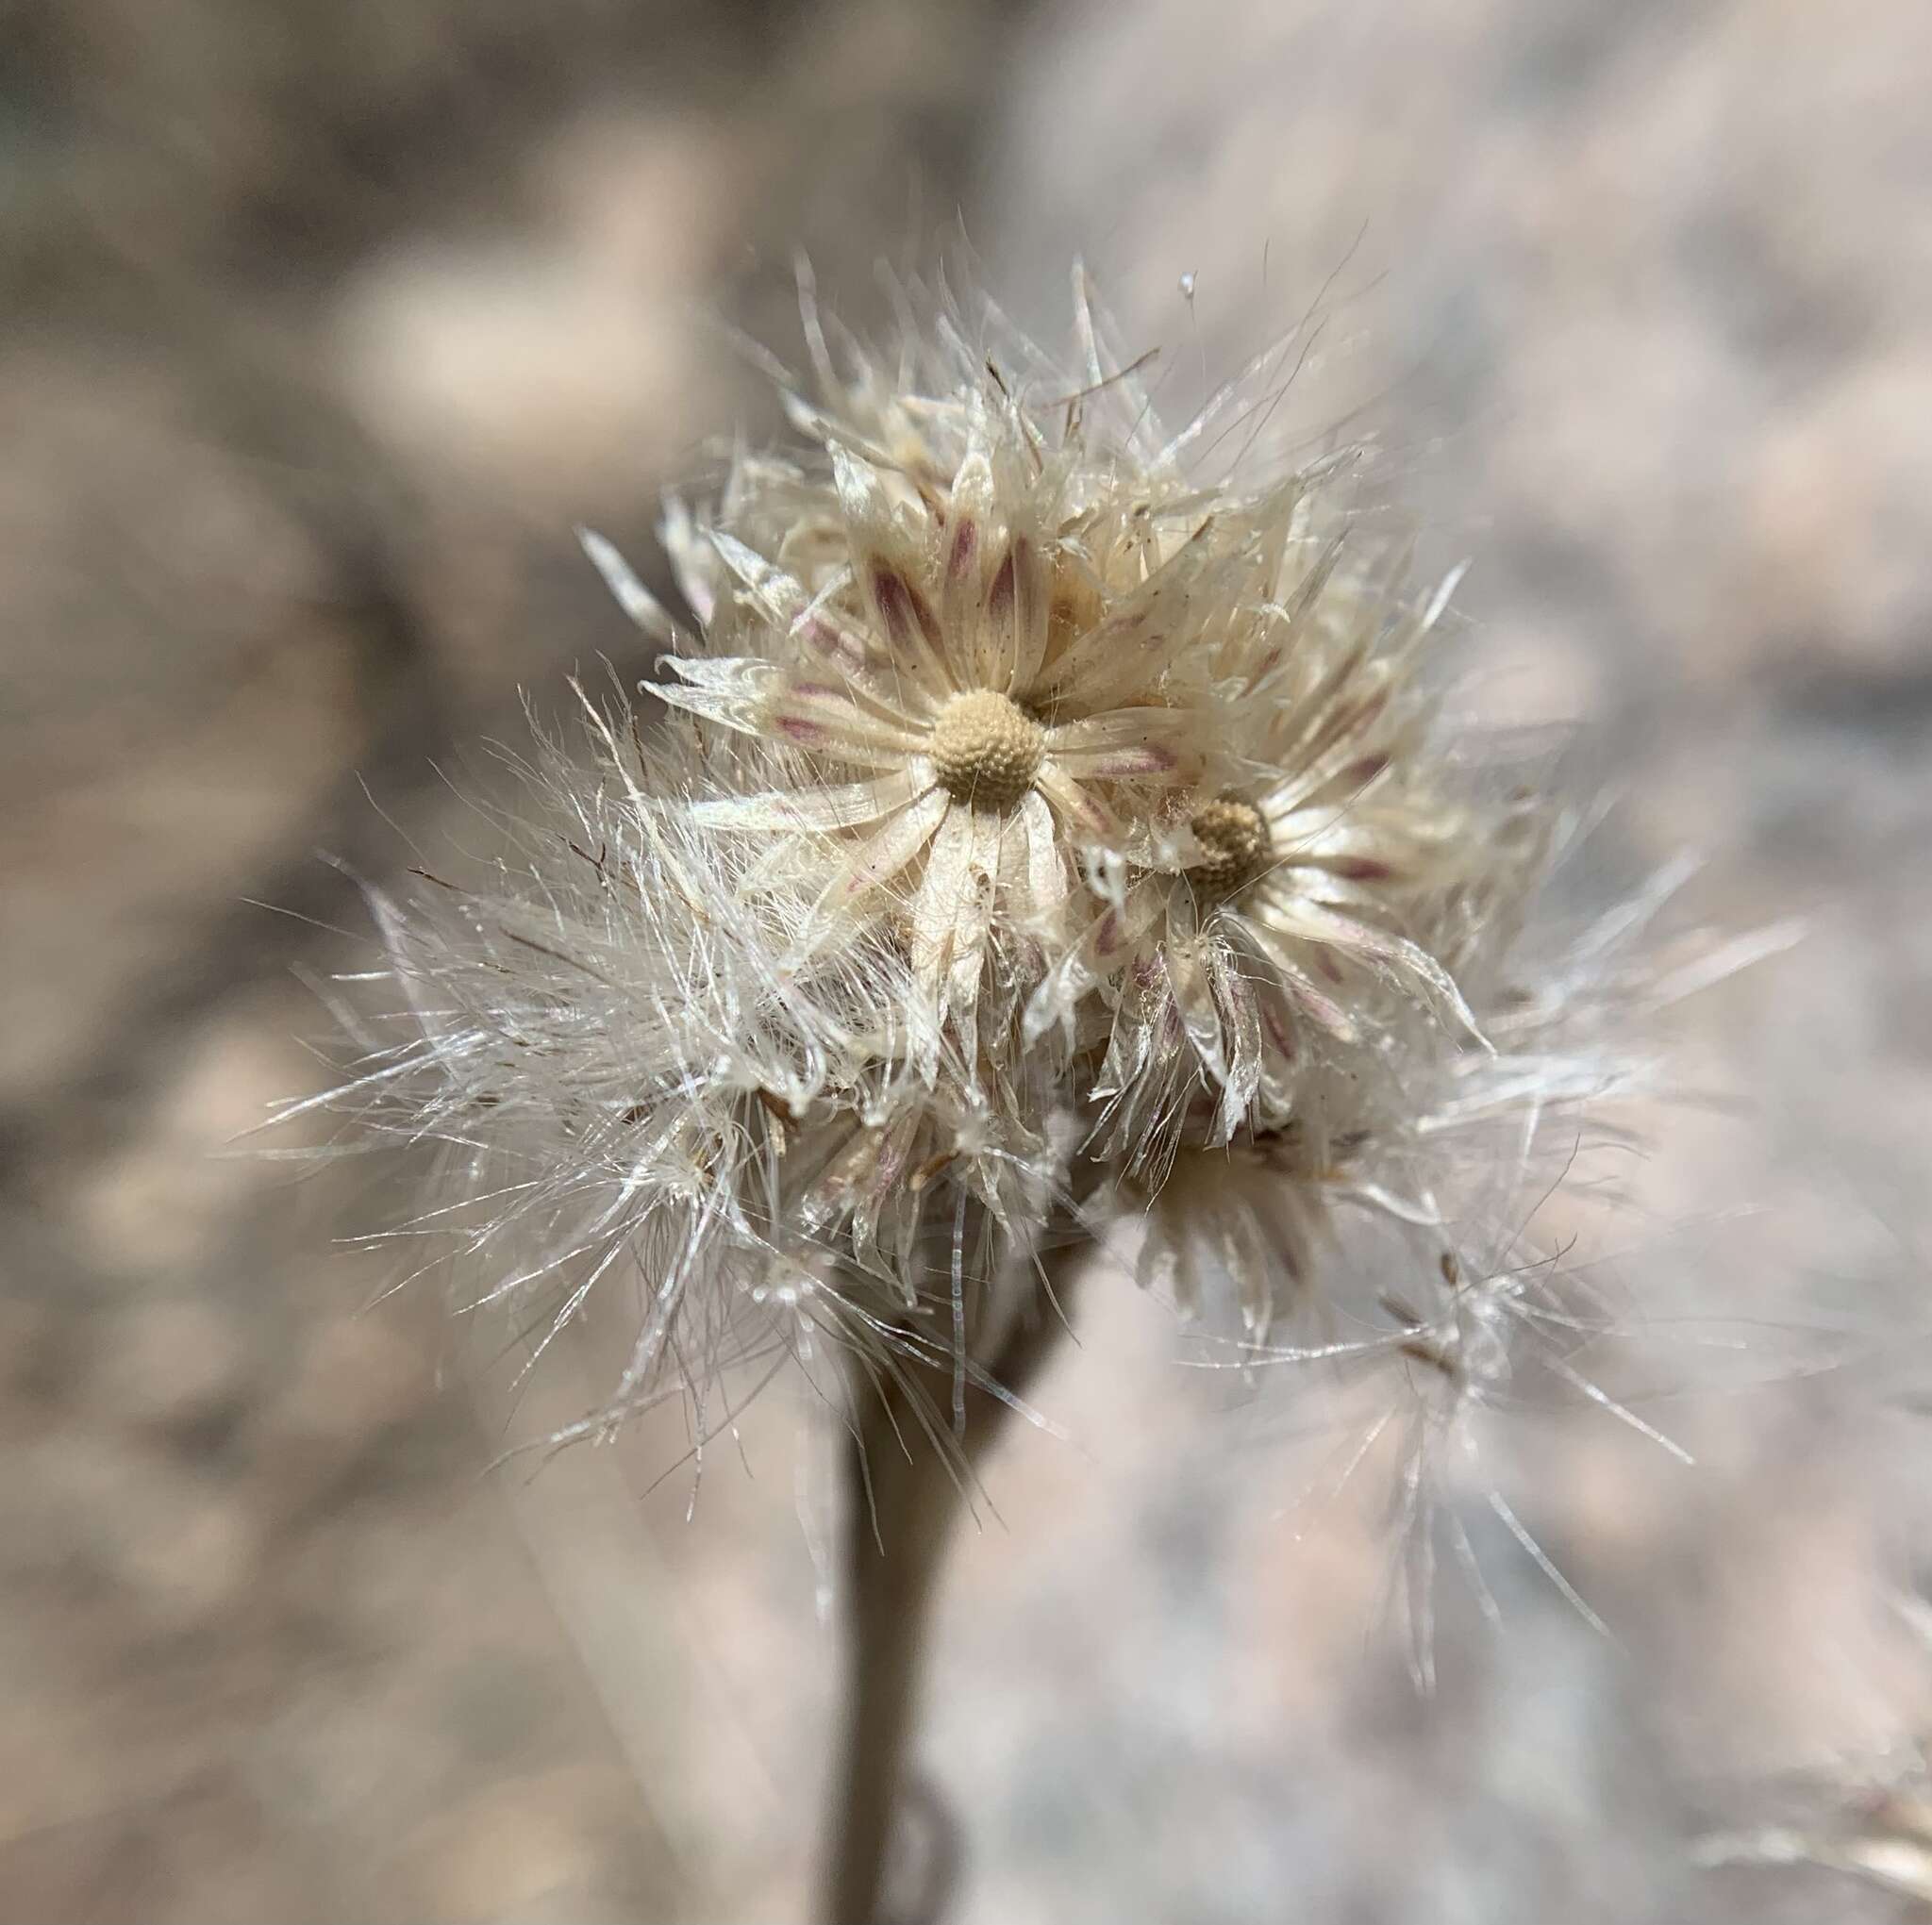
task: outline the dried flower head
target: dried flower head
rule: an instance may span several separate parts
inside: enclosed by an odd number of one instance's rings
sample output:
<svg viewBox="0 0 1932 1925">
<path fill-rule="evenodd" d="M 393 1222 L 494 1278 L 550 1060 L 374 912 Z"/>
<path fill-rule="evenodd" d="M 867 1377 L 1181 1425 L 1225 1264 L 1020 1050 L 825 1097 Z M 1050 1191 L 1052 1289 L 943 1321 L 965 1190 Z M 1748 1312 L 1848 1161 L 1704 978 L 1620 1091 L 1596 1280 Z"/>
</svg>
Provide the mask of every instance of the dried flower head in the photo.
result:
<svg viewBox="0 0 1932 1925">
<path fill-rule="evenodd" d="M 786 390 L 802 453 L 736 454 L 715 505 L 669 504 L 662 533 L 695 630 L 668 615 L 605 540 L 584 541 L 624 606 L 665 651 L 650 689 L 670 713 L 646 732 L 624 706 L 588 703 L 590 756 L 541 744 L 512 859 L 381 912 L 404 1027 L 348 1088 L 410 1138 L 441 1137 L 463 1177 L 434 1220 L 486 1273 L 472 1301 L 515 1305 L 541 1351 L 591 1294 L 621 1278 L 648 1306 L 630 1359 L 593 1429 L 677 1385 L 701 1402 L 724 1365 L 834 1343 L 873 1370 L 939 1361 L 961 1383 L 987 1368 L 981 1328 L 1034 1314 L 1041 1253 L 1130 1220 L 1143 1235 L 1146 1271 L 1207 1315 L 1236 1308 L 1249 1352 L 1275 1355 L 1282 1317 L 1316 1315 L 1344 1207 L 1415 1230 L 1431 1277 L 1456 1266 L 1433 1174 L 1444 1144 L 1506 1112 L 1528 1131 L 1611 1080 L 1590 1054 L 1528 1037 L 1523 1012 L 1549 1006 L 1511 973 L 1511 944 L 1560 815 L 1541 777 L 1445 720 L 1434 648 L 1453 585 L 1411 587 L 1406 547 L 1349 506 L 1347 454 L 1285 472 L 1206 473 L 1207 428 L 1268 397 L 1281 361 L 1266 357 L 1174 434 L 1162 431 L 1136 363 L 1112 353 L 1076 273 L 1076 365 L 1058 368 L 997 317 L 912 290 L 928 314 L 891 358 L 829 342 L 807 298 L 813 377 Z M 1433 1312 L 1381 1317 L 1387 1342 L 1418 1344 Z"/>
<path fill-rule="evenodd" d="M 1216 775 L 1226 705 L 1210 680 L 1228 613 L 1245 599 L 1262 530 L 1245 511 L 1217 517 L 1089 437 L 1070 405 L 1063 434 L 1050 441 L 1030 407 L 990 371 L 957 399 L 913 460 L 891 456 L 825 414 L 822 500 L 768 558 L 721 526 L 704 536 L 737 584 L 714 604 L 703 652 L 666 656 L 665 701 L 749 738 L 740 773 L 749 791 L 694 801 L 700 824 L 761 838 L 772 874 L 816 874 L 821 893 L 799 938 L 808 948 L 887 927 L 904 943 L 929 1026 L 950 1026 L 969 1054 L 979 1049 L 978 1003 L 990 971 L 998 991 L 983 1039 L 996 1051 L 1016 994 L 1061 947 L 1078 916 L 1074 886 L 1084 863 L 1108 849 L 1146 858 L 1174 797 Z"/>
</svg>

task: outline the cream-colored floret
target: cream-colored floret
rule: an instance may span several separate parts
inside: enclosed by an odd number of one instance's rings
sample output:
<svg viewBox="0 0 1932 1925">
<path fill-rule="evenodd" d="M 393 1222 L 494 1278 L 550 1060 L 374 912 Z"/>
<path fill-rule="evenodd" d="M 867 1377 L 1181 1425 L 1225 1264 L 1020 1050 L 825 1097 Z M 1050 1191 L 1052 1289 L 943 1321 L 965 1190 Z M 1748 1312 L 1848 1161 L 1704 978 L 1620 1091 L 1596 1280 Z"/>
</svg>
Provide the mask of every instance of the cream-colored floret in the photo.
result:
<svg viewBox="0 0 1932 1925">
<path fill-rule="evenodd" d="M 980 689 L 956 694 L 941 708 L 931 730 L 930 752 L 939 784 L 956 800 L 996 810 L 1011 808 L 1031 790 L 1045 755 L 1044 729 L 1006 694 Z"/>
<path fill-rule="evenodd" d="M 1267 864 L 1271 844 L 1266 824 L 1257 808 L 1233 798 L 1216 798 L 1195 811 L 1189 823 L 1203 854 L 1188 871 L 1196 884 L 1216 891 L 1234 891 L 1254 879 Z"/>
</svg>

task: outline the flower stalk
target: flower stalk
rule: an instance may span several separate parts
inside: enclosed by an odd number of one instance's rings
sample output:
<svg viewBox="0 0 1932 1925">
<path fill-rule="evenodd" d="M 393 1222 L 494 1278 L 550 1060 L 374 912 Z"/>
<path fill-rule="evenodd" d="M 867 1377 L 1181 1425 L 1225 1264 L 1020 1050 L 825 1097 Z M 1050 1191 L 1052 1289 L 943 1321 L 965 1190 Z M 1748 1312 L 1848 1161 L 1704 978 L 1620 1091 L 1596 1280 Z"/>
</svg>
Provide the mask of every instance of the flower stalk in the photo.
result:
<svg viewBox="0 0 1932 1925">
<path fill-rule="evenodd" d="M 950 1371 L 932 1363 L 856 1383 L 842 1461 L 846 1512 L 842 1535 L 843 1618 L 846 1673 L 841 1732 L 835 1769 L 822 1917 L 827 1925 L 908 1925 L 939 1917 L 943 1897 L 930 1867 L 915 1901 L 889 1904 L 888 1867 L 904 1862 L 905 1815 L 911 1780 L 910 1746 L 938 1582 L 952 1536 L 972 1505 L 980 1466 L 1067 1335 L 1085 1249 L 1074 1243 L 1052 1257 L 1051 1305 L 1024 1304 L 974 1366 L 964 1393 L 962 1430 L 935 1434 L 936 1419 L 955 1395 Z"/>
</svg>

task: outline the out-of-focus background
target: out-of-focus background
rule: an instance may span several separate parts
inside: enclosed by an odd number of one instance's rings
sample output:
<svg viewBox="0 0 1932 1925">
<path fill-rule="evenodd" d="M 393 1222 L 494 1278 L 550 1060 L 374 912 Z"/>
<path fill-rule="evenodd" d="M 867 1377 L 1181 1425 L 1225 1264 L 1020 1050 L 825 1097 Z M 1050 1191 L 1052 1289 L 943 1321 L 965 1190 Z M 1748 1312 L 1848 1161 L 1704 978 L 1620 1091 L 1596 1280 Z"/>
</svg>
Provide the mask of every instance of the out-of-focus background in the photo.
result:
<svg viewBox="0 0 1932 1925">
<path fill-rule="evenodd" d="M 779 1398 L 708 1460 L 693 1516 L 675 1430 L 492 1473 L 502 1444 L 578 1412 L 585 1358 L 561 1357 L 514 1415 L 427 1287 L 369 1307 L 394 1262 L 350 1242 L 393 1202 L 363 1168 L 222 1153 L 275 1100 L 323 1087 L 327 1018 L 305 978 L 362 965 L 366 917 L 331 855 L 379 879 L 450 827 L 465 755 L 598 654 L 645 666 L 571 537 L 587 521 L 652 571 L 656 490 L 708 473 L 707 436 L 777 431 L 726 323 L 793 353 L 792 252 L 808 249 L 828 304 L 864 324 L 885 312 L 874 261 L 913 261 L 958 216 L 1008 307 L 1049 331 L 1082 253 L 1135 341 L 1164 342 L 1181 391 L 1291 324 L 1325 283 L 1330 322 L 1292 400 L 1311 433 L 1360 407 L 1443 555 L 1470 552 L 1471 687 L 1502 720 L 1590 716 L 1624 806 L 1602 840 L 1605 892 L 1691 839 L 1716 855 L 1692 906 L 1721 925 L 1807 916 L 1807 945 L 1687 1008 L 1684 1079 L 1726 1100 L 1670 1120 L 1644 1180 L 1657 1235 L 1631 1270 L 1761 1295 L 1766 1319 L 1913 1332 L 1932 1245 L 1923 1176 L 1932 1095 L 1932 11 L 1915 0 L 1607 6 L 1599 0 L 10 0 L 0 15 L 0 1917 L 54 1920 L 797 1918 L 809 1889 L 837 1653 L 811 1558 L 824 1441 Z M 1813 1382 L 1789 1328 L 1673 1413 L 1707 1461 L 1684 1471 L 1605 1418 L 1541 1429 L 1521 1503 L 1614 1637 L 1600 1636 L 1491 1522 L 1483 1545 L 1503 1629 L 1446 1572 L 1438 1695 L 1419 1699 L 1376 1622 L 1391 1567 L 1375 1502 L 1294 1505 L 1293 1403 L 1177 1370 L 1165 1312 L 1123 1284 L 1091 1292 L 1083 1343 L 1039 1394 L 1066 1435 L 1016 1437 L 990 1472 L 999 1516 L 961 1548 L 935 1654 L 925 1752 L 967 1850 L 957 1916 L 975 1921 L 1907 1918 L 1932 1874 L 1914 1743 L 1932 1729 L 1932 1651 L 1909 1621 L 1926 1466 L 1910 1347 Z M 1698 1852 L 1851 1865 L 1698 1869 Z"/>
</svg>

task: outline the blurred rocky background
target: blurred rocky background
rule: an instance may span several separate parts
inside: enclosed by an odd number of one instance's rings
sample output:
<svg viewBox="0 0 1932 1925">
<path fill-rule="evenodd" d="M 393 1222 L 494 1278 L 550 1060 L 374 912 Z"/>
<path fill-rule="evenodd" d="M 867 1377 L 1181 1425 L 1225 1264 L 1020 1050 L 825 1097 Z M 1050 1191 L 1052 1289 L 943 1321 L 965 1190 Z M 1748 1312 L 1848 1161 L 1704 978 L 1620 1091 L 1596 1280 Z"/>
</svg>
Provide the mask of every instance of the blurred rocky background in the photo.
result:
<svg viewBox="0 0 1932 1925">
<path fill-rule="evenodd" d="M 1587 714 L 1622 803 L 1581 890 L 1608 896 L 1689 839 L 1715 855 L 1690 906 L 1724 926 L 1805 916 L 1807 944 L 1687 1007 L 1683 1061 L 1711 1105 L 1662 1127 L 1629 1276 L 1760 1306 L 1764 1336 L 1670 1417 L 1706 1461 L 1686 1472 L 1601 1414 L 1537 1428 L 1518 1506 L 1616 1639 L 1597 1633 L 1476 1504 L 1500 1631 L 1445 1569 L 1437 1695 L 1418 1698 L 1379 1622 L 1392 1567 L 1374 1497 L 1298 1507 L 1308 1428 L 1282 1386 L 1247 1400 L 1174 1364 L 1166 1311 L 1117 1284 L 1041 1399 L 1066 1435 L 1017 1437 L 991 1473 L 996 1513 L 961 1551 L 934 1661 L 927 1755 L 967 1851 L 957 1916 L 973 1921 L 1880 1919 L 1932 1916 L 1932 1826 L 1915 1746 L 1932 1728 L 1922 1379 L 1932 978 L 1932 13 L 1915 0 L 6 0 L 0 22 L 0 1918 L 741 1921 L 801 1917 L 809 1886 L 837 1648 L 818 1608 L 824 1445 L 798 1402 L 762 1404 L 693 1486 L 674 1419 L 615 1450 L 493 1469 L 505 1445 L 578 1413 L 595 1357 L 560 1358 L 516 1408 L 428 1286 L 381 1300 L 395 1260 L 351 1242 L 395 1201 L 363 1165 L 277 1159 L 322 1131 L 236 1142 L 274 1103 L 327 1082 L 326 974 L 367 966 L 366 916 L 336 860 L 380 879 L 459 827 L 465 772 L 576 663 L 645 664 L 573 541 L 577 521 L 616 537 L 649 573 L 656 490 L 711 473 L 707 436 L 777 431 L 733 327 L 793 352 L 792 254 L 808 249 L 829 304 L 863 324 L 886 310 L 874 262 L 912 261 L 960 215 L 1003 300 L 1051 334 L 1077 252 L 1180 398 L 1295 323 L 1323 289 L 1324 329 L 1287 406 L 1310 437 L 1358 418 L 1443 557 L 1469 551 L 1470 689 L 1487 712 L 1527 723 Z M 1805 1330 L 1831 1328 L 1849 1367 L 1811 1379 Z"/>
</svg>

